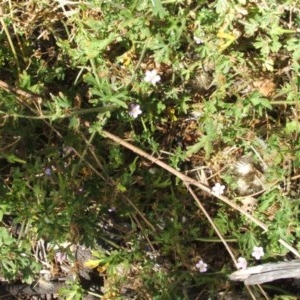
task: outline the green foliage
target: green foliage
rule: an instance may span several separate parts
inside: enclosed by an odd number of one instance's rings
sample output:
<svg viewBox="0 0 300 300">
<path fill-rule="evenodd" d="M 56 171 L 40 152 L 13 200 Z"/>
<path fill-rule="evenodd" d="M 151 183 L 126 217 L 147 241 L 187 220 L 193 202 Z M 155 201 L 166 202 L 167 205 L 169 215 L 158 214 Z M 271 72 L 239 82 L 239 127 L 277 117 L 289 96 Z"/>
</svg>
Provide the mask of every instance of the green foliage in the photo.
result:
<svg viewBox="0 0 300 300">
<path fill-rule="evenodd" d="M 0 226 L 0 256 L 1 262 L 0 267 L 2 276 L 3 276 L 9 280 L 14 280 L 19 279 L 19 275 L 22 274 L 21 280 L 25 283 L 30 284 L 34 281 L 35 273 L 39 271 L 41 267 L 37 262 L 35 262 L 33 257 L 30 253 L 30 245 L 28 241 L 18 242 L 16 239 L 12 238 L 6 228 Z"/>
<path fill-rule="evenodd" d="M 264 261 L 287 257 L 289 250 L 277 241 L 282 239 L 300 252 L 299 209 L 299 111 L 300 63 L 298 1 L 233 1 L 141 0 L 117 2 L 96 0 L 90 1 L 33 1 L 29 0 L 4 2 L 0 18 L 2 30 L 0 34 L 0 198 L 0 275 L 9 280 L 19 279 L 30 284 L 39 277 L 42 265 L 34 259 L 33 248 L 41 238 L 56 246 L 65 242 L 84 244 L 95 249 L 93 265 L 106 279 L 105 299 L 122 299 L 127 286 L 141 299 L 188 299 L 193 290 L 198 298 L 201 291 L 209 290 L 203 298 L 229 287 L 223 273 L 233 271 L 233 266 L 215 231 L 178 178 L 160 169 L 144 157 L 104 138 L 106 130 L 111 132 L 211 188 L 217 183 L 226 184 L 225 193 L 237 205 L 243 204 L 245 197 L 238 189 L 239 178 L 235 168 L 241 156 L 252 157 L 260 190 L 254 196 L 258 204 L 251 213 L 269 227 L 267 232 L 262 232 L 253 222 L 206 193 L 197 190 L 196 194 L 225 240 L 234 241 L 230 246 L 236 256 L 245 256 L 251 265 L 256 263 L 251 254 L 254 246 L 262 246 L 265 252 Z M 80 299 L 85 292 L 78 281 L 72 281 L 60 292 L 63 299 Z M 200 259 L 208 264 L 208 273 L 202 274 L 195 266 Z M 149 71 L 157 72 L 149 77 Z"/>
<path fill-rule="evenodd" d="M 60 295 L 61 299 L 70 300 L 79 300 L 83 298 L 84 296 L 84 291 L 80 284 L 80 283 L 72 281 L 68 282 L 66 282 L 66 286 L 59 291 L 59 297 Z"/>
</svg>

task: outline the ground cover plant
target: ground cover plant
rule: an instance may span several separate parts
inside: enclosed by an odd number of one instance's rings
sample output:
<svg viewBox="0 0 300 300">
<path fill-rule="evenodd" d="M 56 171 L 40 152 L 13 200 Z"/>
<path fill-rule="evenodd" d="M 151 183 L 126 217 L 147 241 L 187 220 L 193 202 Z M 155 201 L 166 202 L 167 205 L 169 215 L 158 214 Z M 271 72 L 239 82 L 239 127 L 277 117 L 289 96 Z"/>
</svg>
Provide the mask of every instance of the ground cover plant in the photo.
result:
<svg viewBox="0 0 300 300">
<path fill-rule="evenodd" d="M 299 1 L 252 0 L 219 0 L 213 1 L 171 0 L 100 1 L 30 0 L 19 1 L 3 0 L 0 4 L 0 179 L 0 272 L 2 285 L 9 291 L 16 290 L 20 299 L 25 299 L 25 288 L 32 286 L 40 296 L 51 292 L 60 299 L 160 299 L 298 299 L 299 283 L 291 273 L 287 280 L 278 273 L 279 281 L 248 285 L 228 279 L 232 272 L 261 264 L 300 259 L 299 194 L 300 163 L 299 138 L 300 32 Z"/>
</svg>

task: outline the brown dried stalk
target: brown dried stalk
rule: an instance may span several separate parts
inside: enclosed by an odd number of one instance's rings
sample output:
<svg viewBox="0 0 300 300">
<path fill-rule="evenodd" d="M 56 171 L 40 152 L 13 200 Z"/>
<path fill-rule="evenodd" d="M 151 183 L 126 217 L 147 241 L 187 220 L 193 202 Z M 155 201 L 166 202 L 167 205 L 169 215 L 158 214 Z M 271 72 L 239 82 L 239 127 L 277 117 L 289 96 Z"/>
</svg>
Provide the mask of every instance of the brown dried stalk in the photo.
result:
<svg viewBox="0 0 300 300">
<path fill-rule="evenodd" d="M 106 131 L 99 132 L 105 137 L 115 142 L 132 151 L 142 157 L 161 167 L 170 173 L 174 175 L 183 181 L 186 186 L 192 185 L 199 188 L 203 191 L 217 198 L 239 212 L 245 216 L 257 225 L 267 232 L 268 230 L 268 226 L 256 218 L 236 204 L 227 197 L 225 196 L 214 193 L 211 188 L 192 178 L 178 171 L 167 164 L 133 145 L 118 137 Z M 297 257 L 300 258 L 300 255 L 298 251 L 283 240 L 279 238 L 279 242 L 290 251 Z M 200 205 L 197 203 L 198 207 Z"/>
</svg>

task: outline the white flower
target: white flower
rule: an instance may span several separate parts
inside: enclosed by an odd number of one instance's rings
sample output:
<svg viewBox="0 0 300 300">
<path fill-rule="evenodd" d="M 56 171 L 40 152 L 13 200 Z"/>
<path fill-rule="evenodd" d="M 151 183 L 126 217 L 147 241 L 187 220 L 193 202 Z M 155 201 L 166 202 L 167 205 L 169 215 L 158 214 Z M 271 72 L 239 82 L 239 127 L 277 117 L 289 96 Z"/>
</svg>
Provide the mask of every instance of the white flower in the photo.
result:
<svg viewBox="0 0 300 300">
<path fill-rule="evenodd" d="M 236 267 L 238 268 L 236 269 L 246 269 L 247 267 L 247 260 L 245 258 L 241 257 L 239 257 L 237 261 Z"/>
<path fill-rule="evenodd" d="M 199 120 L 202 115 L 202 112 L 198 111 L 190 111 L 188 117 L 184 120 L 188 121 L 192 121 L 195 120 L 195 121 Z"/>
<path fill-rule="evenodd" d="M 155 265 L 154 263 L 153 270 L 155 272 L 160 272 L 162 270 L 162 266 L 161 265 L 156 263 Z"/>
<path fill-rule="evenodd" d="M 196 36 L 193 37 L 193 38 L 195 42 L 195 43 L 199 45 L 204 43 L 202 39 Z"/>
<path fill-rule="evenodd" d="M 212 189 L 213 190 L 211 191 L 217 195 L 222 195 L 224 192 L 225 186 L 220 184 L 221 183 L 216 183 Z"/>
<path fill-rule="evenodd" d="M 260 247 L 254 246 L 252 254 L 253 257 L 255 257 L 255 259 L 259 260 L 263 255 L 264 257 L 264 252 L 262 247 Z"/>
<path fill-rule="evenodd" d="M 196 268 L 199 269 L 200 272 L 203 273 L 201 272 L 206 272 L 207 270 L 207 264 L 206 264 L 201 260 L 196 264 Z"/>
<path fill-rule="evenodd" d="M 159 257 L 159 253 L 155 251 L 148 251 L 150 252 L 146 252 L 146 254 L 151 260 L 155 260 Z"/>
<path fill-rule="evenodd" d="M 161 80 L 161 77 L 157 74 L 157 70 L 153 69 L 152 71 L 147 70 L 145 76 L 144 80 L 147 82 L 148 82 L 154 85 Z"/>
<path fill-rule="evenodd" d="M 243 157 L 237 162 L 236 167 L 236 172 L 240 174 L 242 176 L 247 176 L 248 174 L 253 172 L 254 170 L 251 160 L 251 158 L 247 157 Z"/>
<path fill-rule="evenodd" d="M 139 117 L 137 116 L 143 113 L 142 112 L 140 108 L 140 105 L 136 104 L 131 104 L 130 107 L 129 115 L 134 118 L 135 118 Z"/>
</svg>

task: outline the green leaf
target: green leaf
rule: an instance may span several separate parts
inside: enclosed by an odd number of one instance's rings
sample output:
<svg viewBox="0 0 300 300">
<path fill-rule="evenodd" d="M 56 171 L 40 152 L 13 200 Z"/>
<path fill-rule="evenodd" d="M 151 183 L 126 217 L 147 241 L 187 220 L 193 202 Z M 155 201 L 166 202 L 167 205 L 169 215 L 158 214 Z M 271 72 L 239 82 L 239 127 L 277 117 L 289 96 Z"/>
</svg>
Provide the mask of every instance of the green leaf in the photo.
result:
<svg viewBox="0 0 300 300">
<path fill-rule="evenodd" d="M 257 107 L 261 107 L 265 108 L 272 109 L 272 106 L 269 100 L 263 97 L 261 97 L 257 94 L 255 94 L 250 100 L 250 101 L 253 105 Z"/>
<path fill-rule="evenodd" d="M 161 1 L 162 0 L 151 0 L 153 7 L 154 16 L 155 15 L 160 17 L 158 18 L 163 18 L 167 15 L 167 11 L 163 8 Z"/>
<path fill-rule="evenodd" d="M 135 172 L 138 159 L 139 159 L 138 155 L 134 160 L 129 166 L 130 173 L 132 176 L 134 172 Z"/>
<path fill-rule="evenodd" d="M 289 134 L 295 132 L 299 132 L 300 128 L 300 125 L 298 120 L 292 120 L 291 122 L 287 122 L 285 128 L 286 133 Z"/>
<path fill-rule="evenodd" d="M 198 142 L 195 144 L 187 147 L 186 156 L 186 157 L 190 157 L 194 154 L 198 152 L 202 147 L 202 143 L 200 142 Z"/>
<path fill-rule="evenodd" d="M 6 157 L 7 161 L 10 163 L 18 163 L 25 164 L 26 162 L 26 161 L 20 158 L 19 158 L 13 154 L 8 154 Z"/>
<path fill-rule="evenodd" d="M 69 108 L 71 107 L 71 103 L 69 99 L 61 92 L 59 92 L 58 96 L 54 96 L 53 99 L 57 105 L 61 108 Z"/>
<path fill-rule="evenodd" d="M 118 183 L 116 187 L 118 191 L 124 193 L 122 192 L 126 192 L 127 188 L 123 185 L 120 183 Z"/>
<path fill-rule="evenodd" d="M 25 89 L 30 90 L 31 84 L 31 77 L 26 71 L 22 71 L 24 72 L 20 75 L 20 87 Z"/>
<path fill-rule="evenodd" d="M 187 148 L 186 156 L 189 157 L 196 153 L 201 149 L 204 149 L 206 154 L 206 159 L 208 159 L 213 151 L 213 148 L 211 139 L 209 136 L 205 135 L 206 136 L 201 137 L 199 142 Z"/>
<path fill-rule="evenodd" d="M 69 121 L 69 128 L 75 130 L 73 131 L 77 131 L 79 129 L 80 123 L 80 119 L 76 116 L 72 116 Z"/>
<path fill-rule="evenodd" d="M 259 26 L 258 22 L 255 19 L 251 18 L 250 17 L 249 21 L 244 23 L 245 25 L 245 33 L 250 36 L 253 36 L 256 31 L 258 30 Z"/>
<path fill-rule="evenodd" d="M 227 13 L 229 6 L 229 4 L 227 0 L 218 0 L 215 6 L 216 8 L 216 12 L 221 15 L 225 15 Z"/>
</svg>

